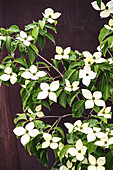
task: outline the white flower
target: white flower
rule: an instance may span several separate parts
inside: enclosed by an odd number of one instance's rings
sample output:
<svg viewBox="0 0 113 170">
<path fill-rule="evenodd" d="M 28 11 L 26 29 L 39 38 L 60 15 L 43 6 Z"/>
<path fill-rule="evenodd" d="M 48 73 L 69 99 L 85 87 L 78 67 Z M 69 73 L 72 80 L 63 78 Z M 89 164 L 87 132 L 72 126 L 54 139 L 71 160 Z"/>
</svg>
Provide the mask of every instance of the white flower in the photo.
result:
<svg viewBox="0 0 113 170">
<path fill-rule="evenodd" d="M 53 22 L 54 24 L 55 19 L 59 18 L 61 14 L 62 13 L 56 12 L 54 13 L 53 9 L 49 8 L 48 8 L 43 12 L 45 13 L 42 13 L 44 17 L 44 19 L 45 17 L 47 21 L 52 24 Z"/>
<path fill-rule="evenodd" d="M 68 130 L 68 133 L 71 133 L 74 127 L 74 125 L 70 123 L 66 122 L 68 123 L 64 123 L 64 124 Z"/>
<path fill-rule="evenodd" d="M 95 103 L 97 106 L 104 106 L 105 108 L 105 104 L 104 100 L 101 100 L 102 96 L 102 93 L 99 91 L 95 91 L 93 94 L 92 96 L 92 94 L 89 90 L 85 89 L 82 89 L 82 93 L 83 95 L 87 100 L 85 102 L 85 108 L 88 109 L 95 107 L 94 106 Z"/>
<path fill-rule="evenodd" d="M 91 165 L 89 167 L 88 165 L 88 170 L 105 170 L 105 167 L 103 166 L 105 163 L 106 162 L 105 157 L 99 157 L 96 161 L 96 158 L 92 155 L 89 154 L 89 161 Z"/>
<path fill-rule="evenodd" d="M 25 80 L 25 85 L 20 85 L 24 88 L 26 88 L 27 84 L 31 81 L 28 80 Z"/>
<path fill-rule="evenodd" d="M 32 36 L 27 36 L 27 35 L 24 31 L 20 31 L 20 37 L 17 37 L 15 38 L 21 41 L 22 41 L 25 46 L 29 46 L 30 45 L 30 41 L 34 40 L 33 39 Z"/>
<path fill-rule="evenodd" d="M 95 1 L 91 3 L 94 9 L 99 11 L 102 10 L 100 13 L 100 17 L 103 18 L 109 17 L 111 13 L 112 15 L 113 13 L 113 0 L 109 1 L 106 5 L 105 7 L 105 5 L 102 1 L 101 4 L 101 8 L 99 8 L 96 1 Z"/>
<path fill-rule="evenodd" d="M 71 50 L 71 49 L 72 48 L 68 47 L 63 50 L 63 48 L 59 46 L 56 46 L 56 51 L 57 55 L 55 55 L 55 59 L 59 60 L 64 59 L 69 59 L 69 54 Z"/>
<path fill-rule="evenodd" d="M 54 149 L 58 148 L 58 142 L 62 139 L 59 137 L 52 137 L 52 135 L 47 133 L 45 133 L 44 132 L 43 137 L 45 140 L 46 141 L 42 143 L 42 148 L 44 148 L 51 147 L 49 148 Z"/>
<path fill-rule="evenodd" d="M 79 89 L 78 84 L 79 86 L 79 81 L 75 81 L 71 84 L 73 85 L 71 85 L 69 80 L 65 79 L 66 85 L 65 90 L 69 91 L 69 92 L 78 90 Z"/>
<path fill-rule="evenodd" d="M 34 129 L 34 124 L 35 123 L 32 122 L 28 123 L 25 127 L 25 128 L 18 126 L 20 127 L 17 127 L 13 130 L 14 134 L 18 136 L 22 136 L 21 139 L 21 141 L 22 145 L 26 145 L 30 140 L 30 137 L 34 137 L 38 135 L 39 133 L 40 132 L 36 129 Z"/>
<path fill-rule="evenodd" d="M 40 87 L 42 91 L 40 92 L 39 93 L 37 97 L 37 99 L 44 99 L 48 97 L 49 95 L 49 99 L 55 102 L 57 102 L 57 95 L 55 93 L 56 89 L 57 91 L 59 87 L 59 81 L 54 81 L 49 85 L 46 83 L 42 83 L 41 82 Z"/>
<path fill-rule="evenodd" d="M 96 137 L 101 138 L 105 137 L 107 135 L 104 133 L 99 131 L 101 131 L 101 128 L 95 127 L 91 128 L 89 127 L 84 129 L 84 133 L 88 134 L 87 135 L 87 138 L 88 142 L 94 141 L 96 138 Z"/>
<path fill-rule="evenodd" d="M 23 78 L 28 79 L 37 80 L 41 77 L 44 77 L 47 73 L 43 71 L 37 71 L 37 67 L 35 65 L 31 65 L 29 69 L 25 69 L 25 70 L 21 75 Z"/>
<path fill-rule="evenodd" d="M 113 137 L 109 138 L 107 137 L 109 136 L 106 136 L 102 138 L 94 143 L 95 145 L 99 146 L 103 147 L 102 146 L 106 148 L 110 147 L 108 146 L 112 144 L 113 144 Z"/>
<path fill-rule="evenodd" d="M 82 78 L 82 83 L 87 86 L 90 84 L 91 80 L 95 78 L 97 74 L 98 73 L 96 73 L 90 70 L 92 69 L 88 66 L 84 66 L 84 68 L 79 70 L 79 78 Z"/>
<path fill-rule="evenodd" d="M 17 74 L 13 72 L 12 73 L 12 68 L 8 67 L 4 70 L 4 73 L 6 74 L 2 74 L 0 77 L 0 78 L 2 81 L 6 81 L 10 80 L 11 84 L 15 84 L 17 80 Z"/>
<path fill-rule="evenodd" d="M 106 29 L 111 30 L 113 31 L 113 19 L 110 19 L 107 26 L 106 23 L 104 26 Z"/>
<path fill-rule="evenodd" d="M 83 144 L 80 138 L 76 143 L 75 147 L 72 147 L 67 150 L 67 152 L 71 155 L 75 157 L 76 155 L 76 159 L 80 161 L 84 160 L 84 156 L 86 153 L 87 147 L 85 146 L 83 146 Z"/>
<path fill-rule="evenodd" d="M 74 130 L 76 130 L 80 131 L 84 133 L 84 131 L 87 127 L 88 128 L 89 123 L 82 123 L 81 120 L 77 120 L 74 124 Z"/>
<path fill-rule="evenodd" d="M 84 61 L 85 61 L 85 65 L 88 65 L 89 66 L 93 64 L 94 62 L 93 57 L 91 53 L 87 51 L 84 51 L 83 54 L 85 58 Z"/>
<path fill-rule="evenodd" d="M 106 117 L 104 118 L 111 119 L 112 117 L 112 116 L 110 112 L 111 111 L 111 107 L 105 107 L 107 108 L 104 107 L 99 111 L 98 116 Z"/>
</svg>

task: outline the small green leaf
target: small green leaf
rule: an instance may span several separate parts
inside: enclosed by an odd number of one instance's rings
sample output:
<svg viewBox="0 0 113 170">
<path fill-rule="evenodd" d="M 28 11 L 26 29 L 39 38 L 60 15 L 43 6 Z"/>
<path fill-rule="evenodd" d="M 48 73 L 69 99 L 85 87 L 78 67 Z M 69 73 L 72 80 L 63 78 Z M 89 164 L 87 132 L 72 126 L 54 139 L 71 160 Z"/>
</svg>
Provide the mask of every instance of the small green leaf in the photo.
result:
<svg viewBox="0 0 113 170">
<path fill-rule="evenodd" d="M 73 117 L 82 117 L 82 116 L 84 109 L 84 100 L 81 100 L 77 101 L 73 104 L 72 109 L 72 113 Z"/>
<path fill-rule="evenodd" d="M 48 24 L 46 24 L 45 27 L 50 29 L 54 31 L 56 33 L 57 33 L 56 28 L 55 28 L 52 26 Z"/>
<path fill-rule="evenodd" d="M 71 108 L 71 106 L 74 100 L 79 93 L 80 92 L 72 92 L 70 96 L 68 97 L 67 101 Z"/>
<path fill-rule="evenodd" d="M 8 36 L 6 38 L 6 46 L 8 50 L 9 52 L 11 48 L 11 38 L 12 37 Z"/>
<path fill-rule="evenodd" d="M 62 128 L 60 127 L 54 127 L 54 129 L 58 131 L 61 135 L 64 141 L 65 137 L 64 132 Z"/>
<path fill-rule="evenodd" d="M 17 25 L 13 25 L 11 26 L 10 26 L 8 30 L 12 33 L 15 32 L 19 32 L 20 31 L 18 26 Z"/>
<path fill-rule="evenodd" d="M 59 154 L 60 160 L 62 163 L 62 159 L 69 148 L 70 148 L 74 145 L 65 145 L 61 150 Z"/>
<path fill-rule="evenodd" d="M 38 56 L 38 50 L 36 46 L 32 44 L 30 44 L 30 46 L 36 53 Z"/>
<path fill-rule="evenodd" d="M 39 33 L 38 38 L 38 43 L 41 50 L 42 50 L 42 49 L 44 46 L 45 42 L 45 38 L 41 35 Z"/>
<path fill-rule="evenodd" d="M 99 7 L 101 10 L 101 4 L 102 0 L 96 0 Z"/>
<path fill-rule="evenodd" d="M 45 25 L 45 20 L 41 20 L 43 21 L 39 20 L 39 24 L 41 29 L 43 30 L 43 29 Z"/>
<path fill-rule="evenodd" d="M 39 27 L 34 27 L 32 31 L 32 36 L 33 36 L 35 40 L 34 43 L 36 43 L 39 31 Z"/>
<path fill-rule="evenodd" d="M 108 35 L 109 35 L 110 30 L 109 30 L 104 27 L 103 27 L 100 32 L 99 37 L 99 39 L 100 43 L 103 39 L 104 41 L 104 38 Z"/>
<path fill-rule="evenodd" d="M 28 48 L 29 58 L 30 61 L 32 65 L 35 59 L 35 53 L 33 49 L 32 49 L 30 45 Z"/>
<path fill-rule="evenodd" d="M 15 64 L 15 62 L 20 64 L 26 67 L 27 68 L 28 67 L 27 62 L 20 58 L 18 58 L 13 61 Z"/>
<path fill-rule="evenodd" d="M 55 40 L 52 34 L 48 33 L 46 33 L 46 35 L 55 45 Z"/>
<path fill-rule="evenodd" d="M 66 71 L 63 77 L 64 81 L 66 79 L 69 79 L 71 76 L 75 71 L 75 69 L 71 69 L 71 70 Z"/>
<path fill-rule="evenodd" d="M 64 90 L 63 92 L 62 90 L 62 94 L 61 92 L 59 99 L 59 103 L 64 107 L 66 107 L 66 103 L 68 103 L 66 101 L 67 95 Z"/>
<path fill-rule="evenodd" d="M 94 142 L 90 142 L 89 144 L 88 142 L 88 152 L 90 155 L 93 151 L 94 153 L 97 147 L 97 145 L 94 145 Z"/>
<path fill-rule="evenodd" d="M 72 62 L 69 67 L 69 69 L 72 69 L 78 66 L 81 66 L 81 63 L 79 62 Z"/>
<path fill-rule="evenodd" d="M 110 86 L 108 80 L 105 84 L 105 87 L 103 93 L 103 98 L 105 101 L 109 98 L 110 94 Z"/>
</svg>

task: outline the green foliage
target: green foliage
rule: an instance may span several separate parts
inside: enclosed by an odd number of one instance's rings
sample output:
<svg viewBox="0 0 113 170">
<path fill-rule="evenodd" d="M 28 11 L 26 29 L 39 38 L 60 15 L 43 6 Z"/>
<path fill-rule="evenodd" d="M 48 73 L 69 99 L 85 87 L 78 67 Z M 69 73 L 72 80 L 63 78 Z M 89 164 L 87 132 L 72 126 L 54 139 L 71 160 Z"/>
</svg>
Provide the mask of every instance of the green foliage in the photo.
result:
<svg viewBox="0 0 113 170">
<path fill-rule="evenodd" d="M 76 101 L 72 106 L 72 113 L 73 117 L 82 117 L 82 116 L 84 109 L 84 100 L 78 100 L 80 101 Z"/>
</svg>

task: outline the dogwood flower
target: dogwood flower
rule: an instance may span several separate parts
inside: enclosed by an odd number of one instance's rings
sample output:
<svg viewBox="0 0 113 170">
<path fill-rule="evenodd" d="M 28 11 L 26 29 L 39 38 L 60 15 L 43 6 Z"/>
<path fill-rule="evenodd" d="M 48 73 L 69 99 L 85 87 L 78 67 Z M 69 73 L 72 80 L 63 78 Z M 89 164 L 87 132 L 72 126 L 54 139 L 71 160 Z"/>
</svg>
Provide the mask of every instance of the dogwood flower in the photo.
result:
<svg viewBox="0 0 113 170">
<path fill-rule="evenodd" d="M 48 97 L 49 95 L 49 99 L 55 102 L 57 102 L 57 96 L 55 92 L 57 89 L 58 91 L 59 85 L 59 81 L 54 81 L 49 85 L 46 83 L 42 83 L 41 82 L 40 87 L 42 91 L 40 92 L 39 93 L 37 97 L 37 99 L 44 99 Z"/>
<path fill-rule="evenodd" d="M 56 46 L 56 51 L 57 55 L 55 55 L 55 59 L 59 60 L 64 59 L 69 59 L 69 54 L 71 50 L 71 49 L 72 48 L 68 47 L 64 49 L 62 47 L 58 46 Z"/>
<path fill-rule="evenodd" d="M 58 142 L 62 139 L 59 137 L 52 137 L 52 135 L 47 133 L 45 133 L 44 132 L 43 137 L 45 140 L 46 141 L 42 143 L 42 148 L 46 148 L 51 147 L 49 148 L 54 149 L 58 148 Z"/>
<path fill-rule="evenodd" d="M 84 61 L 85 61 L 85 65 L 88 65 L 89 66 L 93 64 L 94 62 L 93 57 L 91 53 L 87 51 L 84 51 L 83 54 L 85 58 Z"/>
<path fill-rule="evenodd" d="M 110 14 L 113 14 L 113 0 L 109 1 L 106 5 L 102 2 L 101 3 L 101 8 L 99 8 L 96 1 L 95 1 L 91 3 L 94 9 L 100 11 L 101 9 L 100 16 L 101 18 L 105 18 L 110 16 Z"/>
<path fill-rule="evenodd" d="M 25 70 L 21 75 L 23 78 L 28 79 L 37 80 L 41 77 L 44 77 L 47 73 L 43 71 L 37 71 L 37 67 L 35 65 L 31 65 L 29 69 L 25 69 Z"/>
<path fill-rule="evenodd" d="M 54 13 L 53 9 L 49 8 L 48 8 L 43 12 L 45 13 L 42 13 L 44 17 L 44 19 L 45 17 L 47 21 L 52 24 L 53 22 L 54 24 L 55 19 L 59 18 L 61 14 L 62 13 L 56 12 Z"/>
<path fill-rule="evenodd" d="M 75 81 L 71 84 L 73 85 L 71 85 L 69 80 L 65 79 L 66 85 L 65 90 L 69 91 L 69 92 L 78 90 L 79 89 L 78 84 L 79 86 L 79 81 Z"/>
<path fill-rule="evenodd" d="M 113 137 L 109 138 L 107 137 L 109 136 L 105 136 L 105 137 L 99 139 L 101 140 L 96 141 L 94 144 L 98 146 L 101 146 L 102 148 L 102 146 L 106 148 L 109 148 L 109 145 L 113 144 Z"/>
<path fill-rule="evenodd" d="M 42 107 L 43 106 L 40 105 L 36 106 L 35 111 L 35 113 L 33 113 L 29 107 L 28 111 L 29 113 L 34 114 L 35 114 L 39 117 L 43 117 L 44 115 L 45 114 L 41 111 Z"/>
<path fill-rule="evenodd" d="M 75 170 L 75 166 L 74 168 L 73 163 L 68 160 L 66 164 L 68 166 L 62 165 L 60 168 L 60 170 L 71 170 L 69 169 L 74 170 Z M 73 167 L 72 168 L 72 166 L 73 166 Z"/>
<path fill-rule="evenodd" d="M 104 118 L 111 119 L 112 117 L 112 116 L 110 112 L 111 111 L 111 107 L 105 107 L 107 108 L 104 107 L 99 111 L 98 116 L 106 117 Z"/>
<path fill-rule="evenodd" d="M 88 66 L 84 66 L 84 68 L 79 70 L 79 78 L 82 78 L 82 83 L 87 86 L 90 84 L 91 80 L 95 78 L 97 74 L 98 73 L 96 73 L 90 70 L 92 69 Z"/>
<path fill-rule="evenodd" d="M 113 19 L 110 19 L 107 26 L 106 23 L 104 26 L 106 29 L 111 30 L 113 31 Z"/>
<path fill-rule="evenodd" d="M 105 104 L 104 100 L 101 100 L 102 96 L 102 93 L 99 91 L 95 91 L 93 94 L 92 96 L 92 94 L 89 90 L 85 89 L 82 89 L 82 93 L 83 95 L 87 100 L 85 102 L 85 108 L 88 109 L 95 107 L 94 106 L 95 103 L 97 106 L 104 106 L 105 108 Z"/>
<path fill-rule="evenodd" d="M 24 127 L 26 128 L 19 126 L 17 127 L 13 130 L 14 134 L 18 136 L 22 136 L 21 139 L 21 141 L 22 145 L 26 145 L 30 140 L 30 137 L 34 137 L 38 135 L 40 132 L 36 129 L 34 129 L 34 124 L 35 123 L 31 122 L 29 123 Z"/>
<path fill-rule="evenodd" d="M 64 123 L 64 124 L 68 130 L 68 133 L 71 133 L 74 127 L 74 125 L 68 122 Z"/>
<path fill-rule="evenodd" d="M 89 154 L 89 161 L 91 165 L 89 167 L 88 165 L 88 170 L 105 170 L 105 167 L 103 166 L 105 163 L 106 162 L 105 157 L 99 157 L 96 161 L 96 158 L 92 155 Z"/>
<path fill-rule="evenodd" d="M 20 36 L 18 37 L 16 37 L 16 39 L 21 41 L 21 43 L 22 41 L 25 46 L 29 46 L 30 45 L 30 41 L 34 40 L 33 39 L 32 36 L 27 36 L 27 35 L 24 31 L 20 31 Z"/>
<path fill-rule="evenodd" d="M 76 143 L 75 147 L 72 147 L 67 150 L 67 151 L 70 155 L 75 156 L 77 160 L 81 161 L 84 160 L 84 156 L 86 153 L 87 147 L 85 146 L 83 146 L 83 144 L 80 138 Z"/>
<path fill-rule="evenodd" d="M 10 67 L 8 67 L 4 70 L 4 74 L 1 75 L 0 78 L 2 81 L 6 81 L 10 80 L 11 84 L 15 84 L 17 80 L 17 74 L 13 72 L 12 73 L 12 68 Z"/>
<path fill-rule="evenodd" d="M 84 131 L 87 127 L 88 129 L 89 123 L 82 123 L 82 121 L 81 120 L 77 120 L 74 124 L 74 132 L 76 130 L 80 131 L 84 133 Z"/>
</svg>

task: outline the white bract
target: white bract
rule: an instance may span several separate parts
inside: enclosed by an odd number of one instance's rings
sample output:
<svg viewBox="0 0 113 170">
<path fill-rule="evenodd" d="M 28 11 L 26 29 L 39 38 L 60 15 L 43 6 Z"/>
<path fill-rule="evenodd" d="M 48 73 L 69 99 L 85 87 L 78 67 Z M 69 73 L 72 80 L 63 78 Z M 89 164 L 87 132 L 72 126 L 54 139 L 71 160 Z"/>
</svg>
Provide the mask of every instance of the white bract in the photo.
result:
<svg viewBox="0 0 113 170">
<path fill-rule="evenodd" d="M 75 81 L 71 84 L 73 85 L 71 85 L 69 80 L 65 79 L 66 85 L 65 90 L 69 91 L 69 92 L 78 90 L 79 89 L 78 84 L 79 86 L 79 81 Z"/>
<path fill-rule="evenodd" d="M 43 12 L 45 13 L 42 13 L 44 17 L 44 19 L 45 17 L 47 21 L 52 24 L 53 22 L 54 24 L 55 19 L 59 18 L 61 14 L 62 13 L 56 12 L 54 12 L 53 9 L 49 8 L 48 8 Z"/>
<path fill-rule="evenodd" d="M 37 107 L 36 105 L 35 112 L 35 113 L 32 112 L 30 108 L 28 110 L 29 113 L 33 114 L 35 114 L 39 117 L 43 117 L 44 115 L 44 113 L 40 110 L 42 109 L 42 105 L 38 105 Z"/>
<path fill-rule="evenodd" d="M 56 51 L 57 55 L 55 55 L 55 59 L 59 60 L 64 59 L 69 59 L 69 54 L 71 50 L 71 49 L 72 48 L 68 47 L 64 49 L 62 47 L 58 46 L 56 46 Z"/>
<path fill-rule="evenodd" d="M 34 124 L 35 123 L 32 122 L 28 123 L 25 127 L 25 128 L 20 126 L 15 128 L 13 131 L 15 135 L 19 136 L 23 136 L 21 137 L 21 141 L 22 145 L 26 145 L 30 140 L 30 137 L 34 137 L 38 135 L 40 132 L 36 129 L 34 129 Z"/>
<path fill-rule="evenodd" d="M 113 31 L 113 19 L 110 19 L 107 26 L 106 23 L 104 26 L 106 29 L 111 30 Z"/>
<path fill-rule="evenodd" d="M 89 154 L 89 161 L 91 165 L 89 167 L 88 165 L 88 170 L 105 170 L 105 167 L 102 165 L 105 165 L 106 159 L 105 161 L 105 157 L 99 157 L 96 161 L 96 158 L 92 155 Z"/>
<path fill-rule="evenodd" d="M 101 9 L 100 16 L 101 18 L 105 18 L 110 16 L 110 14 L 113 14 L 113 0 L 109 1 L 106 5 L 102 2 L 101 3 L 101 8 L 98 7 L 100 6 L 98 6 L 96 1 L 95 1 L 91 3 L 94 9 L 100 11 Z"/>
<path fill-rule="evenodd" d="M 96 91 L 92 94 L 89 90 L 85 89 L 82 89 L 82 93 L 83 95 L 87 100 L 85 102 L 85 108 L 88 109 L 95 107 L 94 106 L 95 103 L 97 106 L 101 106 L 105 107 L 105 103 L 104 100 L 101 100 L 102 96 L 102 93 L 100 91 Z"/>
<path fill-rule="evenodd" d="M 1 40 L 6 41 L 6 37 L 1 35 L 0 36 L 0 42 Z"/>
<path fill-rule="evenodd" d="M 49 99 L 55 102 L 57 102 L 57 96 L 55 92 L 57 89 L 58 91 L 59 85 L 59 81 L 54 81 L 49 85 L 46 83 L 42 83 L 41 82 L 40 87 L 42 91 L 40 92 L 39 93 L 37 97 L 37 99 L 44 99 L 48 97 L 49 95 Z"/>
<path fill-rule="evenodd" d="M 108 58 L 107 60 L 109 64 L 113 64 L 113 59 L 112 58 Z"/>
<path fill-rule="evenodd" d="M 31 65 L 29 69 L 25 69 L 25 70 L 21 75 L 22 77 L 26 79 L 37 80 L 41 77 L 43 77 L 48 74 L 44 71 L 38 71 L 36 66 L 35 65 Z M 21 67 L 21 69 L 22 69 L 22 68 Z"/>
<path fill-rule="evenodd" d="M 97 73 L 96 73 L 90 70 L 92 69 L 88 66 L 84 66 L 84 68 L 79 70 L 79 78 L 82 78 L 82 83 L 87 86 L 89 86 L 90 83 L 92 79 L 94 79 L 96 77 Z"/>
<path fill-rule="evenodd" d="M 20 86 L 24 87 L 22 88 L 26 88 L 27 84 L 31 81 L 28 80 L 25 80 L 25 84 Z"/>
<path fill-rule="evenodd" d="M 22 42 L 24 42 L 22 43 L 26 46 L 29 46 L 30 45 L 30 41 L 34 40 L 33 39 L 32 36 L 28 36 L 24 31 L 20 31 L 20 36 L 15 38 L 19 40 Z"/>
<path fill-rule="evenodd" d="M 102 138 L 94 143 L 95 145 L 99 146 L 103 147 L 102 146 L 106 148 L 109 148 L 109 145 L 113 144 L 113 137 L 109 138 L 107 137 L 109 136 L 106 136 Z"/>
<path fill-rule="evenodd" d="M 4 74 L 1 75 L 0 78 L 2 81 L 6 81 L 10 80 L 11 84 L 15 84 L 17 80 L 17 74 L 13 72 L 12 73 L 12 68 L 10 67 L 8 67 L 4 70 Z"/>
<path fill-rule="evenodd" d="M 83 144 L 80 138 L 76 143 L 75 147 L 72 147 L 67 150 L 68 153 L 73 156 L 77 158 L 76 159 L 80 161 L 84 160 L 84 156 L 86 153 L 87 147 L 85 146 L 83 146 Z"/>
<path fill-rule="evenodd" d="M 66 164 L 68 166 L 62 165 L 60 168 L 60 170 L 71 170 L 69 169 L 74 170 L 75 170 L 75 166 L 74 168 L 73 163 L 68 160 Z M 72 166 L 73 166 L 73 167 L 72 168 Z"/>
<path fill-rule="evenodd" d="M 111 111 L 111 107 L 105 107 L 107 108 L 104 107 L 99 111 L 98 116 L 106 117 L 104 118 L 111 119 L 112 117 L 112 116 L 110 112 Z"/>
<path fill-rule="evenodd" d="M 58 142 L 62 139 L 59 137 L 52 137 L 52 135 L 47 133 L 45 133 L 44 132 L 43 137 L 45 141 L 45 142 L 42 143 L 42 148 L 46 148 L 51 147 L 49 148 L 54 149 L 58 148 Z"/>
</svg>

